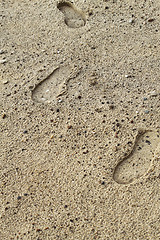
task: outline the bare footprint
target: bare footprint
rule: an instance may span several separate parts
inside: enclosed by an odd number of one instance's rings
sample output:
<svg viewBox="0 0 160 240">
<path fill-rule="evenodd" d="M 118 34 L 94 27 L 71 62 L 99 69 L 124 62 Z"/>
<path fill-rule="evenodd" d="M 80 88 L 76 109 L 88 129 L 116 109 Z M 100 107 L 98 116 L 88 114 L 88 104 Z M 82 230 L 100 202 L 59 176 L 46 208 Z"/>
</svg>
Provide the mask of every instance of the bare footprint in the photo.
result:
<svg viewBox="0 0 160 240">
<path fill-rule="evenodd" d="M 132 182 L 145 174 L 149 170 L 152 160 L 154 157 L 155 151 L 157 147 L 160 142 L 160 135 L 158 131 L 159 130 L 155 131 L 149 131 L 139 132 L 135 140 L 135 143 L 133 149 L 128 156 L 123 159 L 116 167 L 114 172 L 113 177 L 116 182 L 120 184 L 127 184 Z"/>
<path fill-rule="evenodd" d="M 71 69 L 68 67 L 61 67 L 56 69 L 46 78 L 35 87 L 32 93 L 32 97 L 33 101 L 41 103 L 48 103 L 52 101 L 55 101 L 57 97 L 58 97 L 66 92 L 67 84 L 67 79 L 69 79 L 71 73 Z"/>
<path fill-rule="evenodd" d="M 86 24 L 86 20 L 84 14 L 85 13 L 83 13 L 79 10 L 74 7 L 74 5 L 69 2 L 60 2 L 57 6 L 58 9 L 64 14 L 65 18 L 65 20 L 64 20 L 67 26 L 71 28 L 78 28 L 84 26 Z"/>
</svg>

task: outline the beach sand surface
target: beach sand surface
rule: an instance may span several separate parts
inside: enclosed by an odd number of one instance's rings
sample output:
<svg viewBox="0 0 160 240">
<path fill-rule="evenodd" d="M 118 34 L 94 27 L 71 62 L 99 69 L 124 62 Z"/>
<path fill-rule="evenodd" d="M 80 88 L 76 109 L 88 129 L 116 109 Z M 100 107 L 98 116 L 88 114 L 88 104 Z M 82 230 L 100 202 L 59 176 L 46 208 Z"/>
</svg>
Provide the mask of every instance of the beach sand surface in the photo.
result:
<svg viewBox="0 0 160 240">
<path fill-rule="evenodd" d="M 58 240 L 156 240 L 160 239 L 160 70 L 160 1 L 140 0 L 80 0 L 69 1 L 41 0 L 9 0 L 0 2 L 0 143 L 0 239 L 7 240 L 13 239 Z"/>
</svg>

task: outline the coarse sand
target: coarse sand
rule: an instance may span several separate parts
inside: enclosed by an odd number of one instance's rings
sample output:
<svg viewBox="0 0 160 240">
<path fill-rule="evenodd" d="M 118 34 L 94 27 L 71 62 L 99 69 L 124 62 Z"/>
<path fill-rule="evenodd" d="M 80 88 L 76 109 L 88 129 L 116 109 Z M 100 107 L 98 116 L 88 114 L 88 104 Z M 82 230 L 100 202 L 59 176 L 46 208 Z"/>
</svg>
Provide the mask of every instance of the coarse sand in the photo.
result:
<svg viewBox="0 0 160 240">
<path fill-rule="evenodd" d="M 87 0 L 62 1 L 50 0 L 0 0 L 0 144 L 0 240 L 7 240 L 14 239 L 33 240 L 160 240 L 160 235 L 160 0 Z"/>
</svg>

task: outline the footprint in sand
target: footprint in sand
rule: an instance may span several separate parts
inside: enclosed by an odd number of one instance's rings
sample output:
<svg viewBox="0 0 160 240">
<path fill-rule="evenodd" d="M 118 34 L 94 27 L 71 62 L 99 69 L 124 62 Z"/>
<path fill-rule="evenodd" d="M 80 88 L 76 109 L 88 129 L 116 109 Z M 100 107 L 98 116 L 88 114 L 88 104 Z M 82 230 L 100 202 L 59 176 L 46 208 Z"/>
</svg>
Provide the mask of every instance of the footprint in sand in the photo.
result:
<svg viewBox="0 0 160 240">
<path fill-rule="evenodd" d="M 85 16 L 83 12 L 75 8 L 74 5 L 69 2 L 60 2 L 57 6 L 58 9 L 64 14 L 65 18 L 65 20 L 64 20 L 67 26 L 71 28 L 78 28 L 83 26 L 87 23 L 86 22 Z"/>
<path fill-rule="evenodd" d="M 61 67 L 56 69 L 51 73 L 51 74 L 37 85 L 34 89 L 32 93 L 32 97 L 33 101 L 41 103 L 48 103 L 56 100 L 56 98 L 60 96 L 66 92 L 67 84 L 67 82 L 72 72 L 70 68 L 66 67 Z"/>
<path fill-rule="evenodd" d="M 149 169 L 157 147 L 160 142 L 160 134 L 157 129 L 157 131 L 149 131 L 139 132 L 135 140 L 135 143 L 133 149 L 128 156 L 123 159 L 116 167 L 114 173 L 113 178 L 117 183 L 122 184 L 127 184 L 132 182 L 145 174 Z"/>
</svg>

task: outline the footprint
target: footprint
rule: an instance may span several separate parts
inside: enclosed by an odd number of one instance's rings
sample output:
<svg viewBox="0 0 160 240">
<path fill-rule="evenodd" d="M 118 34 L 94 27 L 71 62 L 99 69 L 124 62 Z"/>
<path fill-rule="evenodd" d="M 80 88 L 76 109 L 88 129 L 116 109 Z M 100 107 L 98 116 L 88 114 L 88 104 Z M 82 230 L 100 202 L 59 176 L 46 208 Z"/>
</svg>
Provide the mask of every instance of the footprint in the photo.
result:
<svg viewBox="0 0 160 240">
<path fill-rule="evenodd" d="M 123 159 L 116 167 L 113 176 L 113 178 L 117 183 L 122 184 L 127 184 L 132 182 L 142 176 L 149 170 L 151 163 L 152 159 L 154 158 L 154 154 L 157 147 L 160 142 L 160 135 L 158 131 L 159 130 L 155 131 L 145 131 L 141 132 L 137 135 L 133 149 L 128 156 Z"/>
<path fill-rule="evenodd" d="M 46 78 L 35 87 L 32 93 L 32 97 L 33 101 L 41 103 L 48 103 L 52 101 L 55 101 L 57 97 L 58 97 L 66 92 L 67 84 L 67 79 L 69 79 L 71 73 L 71 69 L 67 67 L 61 67 L 56 69 Z"/>
<path fill-rule="evenodd" d="M 62 2 L 58 4 L 57 7 L 64 15 L 65 16 L 65 20 L 64 20 L 67 26 L 71 28 L 78 28 L 84 26 L 86 24 L 86 20 L 84 14 L 85 13 L 83 13 L 79 10 L 74 7 L 70 2 Z"/>
</svg>

